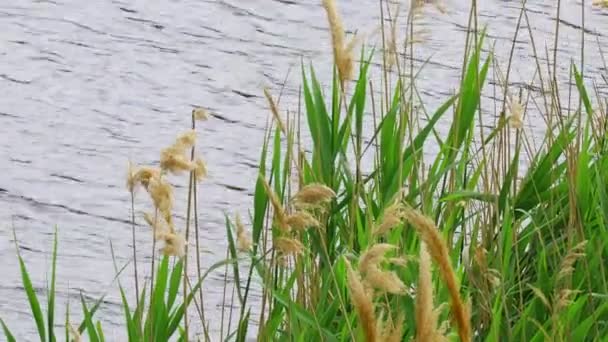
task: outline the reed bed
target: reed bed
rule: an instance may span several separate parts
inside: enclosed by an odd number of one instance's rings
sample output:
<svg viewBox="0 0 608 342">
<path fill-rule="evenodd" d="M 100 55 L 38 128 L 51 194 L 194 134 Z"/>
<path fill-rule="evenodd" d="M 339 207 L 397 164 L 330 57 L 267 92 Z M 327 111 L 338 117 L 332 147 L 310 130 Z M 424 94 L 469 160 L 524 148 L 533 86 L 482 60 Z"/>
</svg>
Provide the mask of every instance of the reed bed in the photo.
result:
<svg viewBox="0 0 608 342">
<path fill-rule="evenodd" d="M 128 192 L 146 191 L 155 207 L 146 217 L 154 244 L 148 279 L 129 264 L 117 270 L 117 279 L 132 278 L 136 296 L 129 300 L 118 280 L 124 311 L 126 335 L 130 341 L 202 340 L 317 341 L 606 341 L 608 337 L 608 171 L 606 103 L 599 93 L 589 91 L 576 64 L 569 69 L 570 84 L 559 84 L 555 69 L 543 64 L 532 46 L 542 91 L 535 107 L 547 124 L 544 138 L 532 149 L 526 120 L 532 103 L 509 86 L 510 60 L 506 68 L 498 65 L 484 30 L 477 26 L 477 2 L 472 0 L 459 89 L 429 114 L 422 111 L 416 87 L 417 70 L 412 65 L 417 17 L 421 7 L 439 4 L 415 0 L 407 10 L 407 30 L 403 44 L 397 40 L 394 22 L 399 11 L 381 0 L 383 48 L 362 49 L 358 56 L 353 55 L 358 38 L 346 36 L 337 0 L 322 0 L 320 8 L 326 11 L 334 59 L 333 83 L 323 87 L 311 67 L 302 66 L 301 110 L 295 112 L 280 108 L 269 89 L 264 90 L 272 120 L 263 143 L 251 212 L 226 216 L 227 257 L 202 272 L 200 245 L 206 243 L 197 223 L 197 182 L 205 180 L 206 166 L 195 150 L 197 125 L 208 117 L 202 108 L 192 112 L 192 127 L 159 153 L 159 166 L 130 166 L 127 186 Z M 45 315 L 20 255 L 23 283 L 41 341 L 57 341 L 54 303 L 56 238 Z M 217 336 L 212 333 L 204 304 L 204 280 L 211 271 L 224 269 L 225 310 Z M 104 299 L 90 303 L 81 298 L 83 321 L 75 325 L 68 315 L 65 319 L 65 340 L 78 341 L 85 335 L 92 341 L 104 341 L 103 325 L 94 316 Z M 173 218 L 173 189 L 164 177 L 168 174 L 189 175 L 185 229 L 176 229 Z M 490 75 L 496 75 L 500 94 L 492 101 L 501 110 L 488 132 L 481 107 L 482 92 Z M 562 109 L 559 89 L 568 88 L 581 99 L 573 111 Z M 513 42 L 529 24 L 524 0 Z M 380 85 L 369 76 L 380 53 Z M 429 143 L 439 147 L 433 157 L 423 153 Z M 450 127 L 440 135 L 438 121 L 448 119 Z M 16 341 L 4 321 L 0 321 L 8 341 Z M 261 301 L 252 304 L 252 289 L 261 290 Z M 145 251 L 137 250 L 133 231 L 133 259 Z M 311 137 L 311 145 L 303 144 L 301 134 Z M 363 166 L 364 156 L 374 163 Z"/>
</svg>

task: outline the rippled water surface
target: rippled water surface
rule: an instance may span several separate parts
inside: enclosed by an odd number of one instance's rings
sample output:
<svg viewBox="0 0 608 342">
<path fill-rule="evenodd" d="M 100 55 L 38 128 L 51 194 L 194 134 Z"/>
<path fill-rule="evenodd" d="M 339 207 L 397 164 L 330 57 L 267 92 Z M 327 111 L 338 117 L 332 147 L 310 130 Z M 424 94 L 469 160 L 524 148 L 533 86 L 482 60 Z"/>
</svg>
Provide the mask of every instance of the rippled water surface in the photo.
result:
<svg viewBox="0 0 608 342">
<path fill-rule="evenodd" d="M 80 289 L 92 298 L 109 291 L 101 316 L 111 341 L 122 336 L 120 302 L 111 283 L 114 273 L 108 241 L 112 241 L 120 264 L 130 261 L 129 195 L 124 188 L 127 160 L 148 164 L 158 159 L 159 148 L 170 143 L 177 132 L 187 127 L 192 105 L 206 106 L 215 116 L 203 125 L 198 142 L 210 168 L 210 178 L 200 186 L 200 223 L 203 229 L 204 265 L 223 259 L 225 247 L 224 213 L 238 211 L 247 216 L 261 143 L 268 113 L 261 91 L 265 85 L 277 92 L 287 80 L 282 106 L 296 106 L 301 57 L 317 65 L 321 80 L 327 80 L 328 63 L 331 59 L 325 15 L 317 1 L 257 0 L 167 0 L 163 1 L 125 0 L 19 0 L 0 3 L 0 224 L 0 314 L 21 338 L 33 338 L 34 327 L 19 279 L 11 228 L 15 228 L 22 252 L 37 287 L 43 290 L 54 226 L 59 230 L 59 302 L 64 304 L 68 297 L 75 306 Z M 446 14 L 429 7 L 418 23 L 425 41 L 416 46 L 417 65 L 430 58 L 419 78 L 420 93 L 431 110 L 457 86 L 469 10 L 467 1 L 445 1 Z M 504 70 L 521 2 L 488 0 L 481 3 L 480 22 L 488 25 L 489 42 L 494 45 Z M 608 48 L 608 12 L 586 5 L 585 68 L 588 82 L 598 78 L 603 69 L 598 44 Z M 581 0 L 563 1 L 558 68 L 566 77 L 571 59 L 580 64 L 581 38 Z M 555 0 L 528 0 L 531 29 L 541 55 L 552 42 L 555 23 Z M 347 27 L 373 33 L 379 23 L 378 0 L 339 1 Z M 528 30 L 524 27 L 516 45 L 512 77 L 513 87 L 531 82 L 535 69 Z M 213 311 L 221 302 L 221 274 L 216 274 L 205 284 L 206 304 Z M 148 252 L 150 240 L 149 228 L 137 226 L 139 245 Z M 532 116 L 527 124 L 531 131 L 542 132 L 542 119 Z M 144 209 L 147 204 L 143 194 L 138 197 L 137 211 Z M 185 184 L 185 179 L 175 178 L 175 184 Z M 177 197 L 186 199 L 182 188 Z"/>
</svg>

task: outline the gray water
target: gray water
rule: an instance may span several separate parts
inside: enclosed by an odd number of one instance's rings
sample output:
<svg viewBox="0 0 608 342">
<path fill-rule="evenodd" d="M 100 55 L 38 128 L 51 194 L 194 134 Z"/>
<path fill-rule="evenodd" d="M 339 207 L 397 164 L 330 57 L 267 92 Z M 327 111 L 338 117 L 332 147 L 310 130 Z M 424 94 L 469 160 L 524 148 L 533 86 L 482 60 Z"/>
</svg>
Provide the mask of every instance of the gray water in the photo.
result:
<svg viewBox="0 0 608 342">
<path fill-rule="evenodd" d="M 24 340 L 34 338 L 35 328 L 20 281 L 12 232 L 14 228 L 36 289 L 43 290 L 49 265 L 51 243 L 55 225 L 59 233 L 58 304 L 62 309 L 69 298 L 76 313 L 81 289 L 89 299 L 109 292 L 100 315 L 110 340 L 120 340 L 124 335 L 118 291 L 110 284 L 115 273 L 110 254 L 109 240 L 113 243 L 119 265 L 128 262 L 131 256 L 130 201 L 124 185 L 127 161 L 150 165 L 158 159 L 158 151 L 189 125 L 189 113 L 193 106 L 205 106 L 215 115 L 201 126 L 198 144 L 210 170 L 210 178 L 200 185 L 200 219 L 205 267 L 223 258 L 226 244 L 224 214 L 238 212 L 245 218 L 251 205 L 257 162 L 269 112 L 261 90 L 268 85 L 276 94 L 286 79 L 282 108 L 296 109 L 300 60 L 314 62 L 321 78 L 327 82 L 331 53 L 325 15 L 318 1 L 256 0 L 184 1 L 70 0 L 4 0 L 0 6 L 0 232 L 0 315 L 12 328 L 14 334 Z M 426 105 L 432 110 L 458 86 L 468 15 L 468 1 L 446 0 L 446 15 L 428 7 L 417 25 L 425 30 L 425 41 L 416 46 L 417 65 L 430 57 L 430 62 L 420 75 L 419 86 Z M 504 71 L 519 11 L 520 1 L 480 0 L 480 22 L 488 25 L 489 42 L 494 44 Z M 597 42 L 608 49 L 608 11 L 594 8 L 586 1 L 585 69 L 588 85 L 603 71 Z M 558 70 L 566 77 L 571 59 L 580 65 L 581 35 L 581 0 L 563 1 Z M 555 20 L 555 0 L 528 0 L 529 14 L 535 41 L 542 54 L 552 43 Z M 378 0 L 344 0 L 339 2 L 347 27 L 372 33 L 379 25 Z M 524 28 L 518 39 L 511 78 L 513 89 L 531 81 L 535 69 L 528 31 Z M 218 326 L 222 289 L 222 275 L 219 271 L 205 283 L 206 306 L 210 309 L 212 326 Z M 137 229 L 141 268 L 147 264 L 150 247 L 150 229 L 142 224 Z M 544 126 L 541 117 L 530 116 L 526 124 L 529 131 L 541 134 Z M 136 198 L 138 212 L 150 206 L 143 193 Z M 186 202 L 183 188 L 178 190 L 178 203 Z M 122 277 L 123 283 L 130 284 L 131 268 Z M 185 186 L 186 178 L 173 178 L 174 184 Z M 368 43 L 378 43 L 377 36 Z M 184 212 L 182 205 L 175 212 Z"/>
</svg>

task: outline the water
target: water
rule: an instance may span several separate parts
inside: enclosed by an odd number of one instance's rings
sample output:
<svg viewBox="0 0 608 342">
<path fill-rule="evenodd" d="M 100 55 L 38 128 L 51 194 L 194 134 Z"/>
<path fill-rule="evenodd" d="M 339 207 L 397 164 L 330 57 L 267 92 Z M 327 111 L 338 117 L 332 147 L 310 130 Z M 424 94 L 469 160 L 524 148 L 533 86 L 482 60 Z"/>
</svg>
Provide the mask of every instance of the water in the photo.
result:
<svg viewBox="0 0 608 342">
<path fill-rule="evenodd" d="M 119 265 L 130 260 L 129 196 L 124 187 L 127 160 L 149 165 L 158 159 L 158 151 L 189 124 L 189 113 L 193 105 L 205 106 L 215 113 L 213 118 L 202 125 L 199 143 L 210 170 L 210 178 L 199 187 L 205 267 L 223 258 L 226 242 L 223 214 L 239 211 L 245 217 L 250 206 L 258 156 L 268 115 L 261 88 L 268 85 L 276 94 L 286 80 L 282 107 L 296 109 L 300 59 L 315 62 L 322 80 L 327 80 L 330 46 L 324 13 L 316 1 L 256 0 L 205 1 L 81 0 L 34 1 L 24 0 L 0 3 L 0 153 L 0 255 L 2 259 L 0 287 L 0 316 L 8 322 L 19 339 L 33 339 L 35 329 L 20 282 L 11 228 L 15 229 L 35 286 L 42 292 L 49 264 L 51 240 L 55 225 L 59 232 L 58 302 L 61 309 L 68 298 L 75 308 L 80 289 L 91 299 L 109 291 L 101 315 L 110 341 L 120 339 L 124 334 L 117 290 L 110 284 L 115 273 L 110 254 L 109 240 L 113 243 Z M 436 107 L 458 84 L 468 12 L 466 1 L 448 0 L 445 4 L 447 15 L 430 8 L 417 25 L 426 30 L 425 41 L 417 46 L 418 65 L 431 56 L 419 79 L 419 88 L 429 109 Z M 504 71 L 519 10 L 519 1 L 481 0 L 480 22 L 489 24 L 489 41 L 494 43 Z M 608 49 L 608 11 L 586 7 L 585 71 L 589 82 L 603 71 L 597 43 Z M 566 76 L 571 58 L 580 64 L 580 1 L 563 1 L 558 70 Z M 528 0 L 534 38 L 541 55 L 551 43 L 555 22 L 555 0 Z M 340 1 L 346 26 L 370 33 L 379 26 L 377 0 Z M 518 39 L 511 78 L 513 89 L 530 82 L 535 68 L 526 27 Z M 222 282 L 218 272 L 205 283 L 206 304 L 213 312 L 221 302 Z M 147 253 L 150 249 L 149 227 L 137 226 L 138 244 Z M 532 116 L 527 124 L 531 133 L 542 134 L 543 119 Z M 137 211 L 150 207 L 143 193 L 137 197 Z M 174 178 L 175 184 L 185 185 L 185 178 Z M 178 198 L 185 200 L 183 188 L 178 190 Z M 128 283 L 130 267 L 122 281 Z M 141 253 L 141 268 L 147 261 Z M 489 115 L 493 114 L 493 106 L 486 108 Z M 175 212 L 184 212 L 182 205 Z"/>
</svg>

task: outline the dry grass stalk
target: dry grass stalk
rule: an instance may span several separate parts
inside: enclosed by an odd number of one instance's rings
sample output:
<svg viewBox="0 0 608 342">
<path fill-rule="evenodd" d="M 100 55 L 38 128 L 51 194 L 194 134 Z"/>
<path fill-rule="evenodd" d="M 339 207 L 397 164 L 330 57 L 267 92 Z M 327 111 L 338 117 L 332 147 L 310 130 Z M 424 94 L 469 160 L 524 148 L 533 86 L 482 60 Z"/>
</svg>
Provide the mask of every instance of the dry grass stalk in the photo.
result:
<svg viewBox="0 0 608 342">
<path fill-rule="evenodd" d="M 353 69 L 353 60 L 352 51 L 354 47 L 354 40 L 350 43 L 346 44 L 343 23 L 337 7 L 336 0 L 323 0 L 322 3 L 327 15 L 329 25 L 331 34 L 334 56 L 334 61 L 338 70 L 338 75 L 343 88 L 347 81 L 352 79 Z"/>
<path fill-rule="evenodd" d="M 410 209 L 405 210 L 405 216 L 407 220 L 416 230 L 427 246 L 430 254 L 437 265 L 448 289 L 451 299 L 452 310 L 456 323 L 461 341 L 470 341 L 471 337 L 470 319 L 465 306 L 460 296 L 459 289 L 455 273 L 451 265 L 448 250 L 446 244 L 433 221 L 416 210 Z"/>
<path fill-rule="evenodd" d="M 198 107 L 193 109 L 192 114 L 195 120 L 200 121 L 204 121 L 208 120 L 209 116 L 208 111 L 203 108 Z"/>
<path fill-rule="evenodd" d="M 348 260 L 344 260 L 347 268 L 347 285 L 349 290 L 352 303 L 356 310 L 363 330 L 365 335 L 365 341 L 369 342 L 373 342 L 377 341 L 377 327 L 373 303 L 371 294 L 367 291 L 366 291 L 359 275 L 353 269 Z"/>
<path fill-rule="evenodd" d="M 336 197 L 336 193 L 330 188 L 322 184 L 317 183 L 313 183 L 303 187 L 293 198 L 292 200 L 297 206 L 302 204 L 305 206 L 307 205 L 314 206 L 326 204 Z"/>
<path fill-rule="evenodd" d="M 286 222 L 292 229 L 300 231 L 310 228 L 319 227 L 320 223 L 314 216 L 309 213 L 305 211 L 297 211 L 297 212 L 287 217 Z"/>
<path fill-rule="evenodd" d="M 252 242 L 251 238 L 247 233 L 241 219 L 240 215 L 237 214 L 235 220 L 236 232 L 237 244 L 237 248 L 241 251 L 245 252 L 250 250 L 252 246 Z"/>
<path fill-rule="evenodd" d="M 388 244 L 376 244 L 371 247 L 361 256 L 359 266 L 359 271 L 367 285 L 373 288 L 386 292 L 394 294 L 404 294 L 406 290 L 405 285 L 394 272 L 382 270 L 380 266 L 381 263 L 387 259 L 383 256 L 389 251 L 395 249 L 395 246 Z"/>
<path fill-rule="evenodd" d="M 286 125 L 284 123 L 279 113 L 278 108 L 268 88 L 264 88 L 264 94 L 269 104 L 271 111 L 271 112 L 279 127 L 282 133 L 286 135 L 287 133 Z"/>
</svg>

